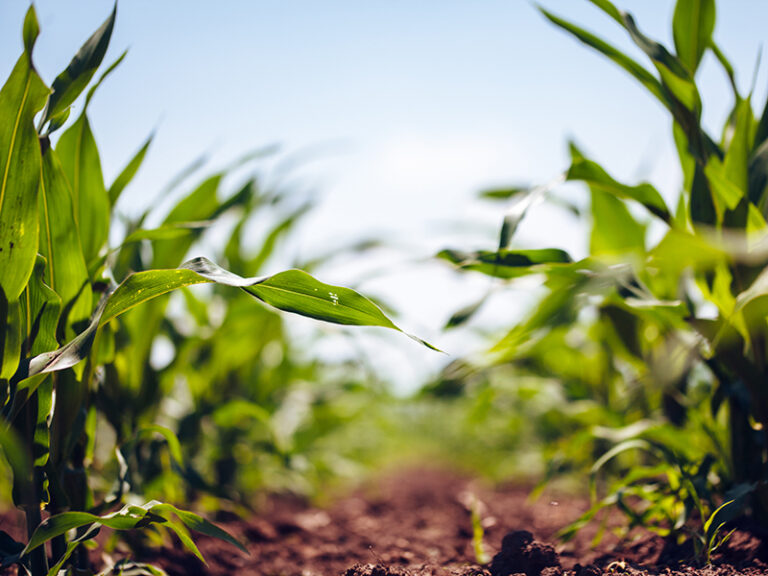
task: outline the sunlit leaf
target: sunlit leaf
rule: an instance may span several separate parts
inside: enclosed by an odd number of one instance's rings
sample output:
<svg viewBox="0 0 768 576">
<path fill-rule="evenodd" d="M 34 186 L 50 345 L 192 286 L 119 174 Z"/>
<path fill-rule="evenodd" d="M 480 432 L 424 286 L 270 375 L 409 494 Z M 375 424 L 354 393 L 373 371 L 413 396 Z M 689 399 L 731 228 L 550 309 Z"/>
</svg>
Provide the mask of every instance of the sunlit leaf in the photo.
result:
<svg viewBox="0 0 768 576">
<path fill-rule="evenodd" d="M 41 151 L 33 121 L 35 115 L 43 106 L 49 91 L 36 72 L 32 63 L 32 51 L 39 31 L 34 7 L 30 6 L 25 19 L 24 30 L 25 51 L 17 62 L 0 92 L 0 117 L 3 121 L 0 125 L 0 285 L 8 301 L 14 301 L 18 299 L 33 269 L 38 246 L 38 189 L 40 177 Z"/>
<path fill-rule="evenodd" d="M 67 110 L 86 87 L 100 65 L 108 47 L 115 21 L 117 7 L 116 3 L 113 11 L 104 23 L 92 35 L 79 50 L 67 67 L 54 81 L 51 87 L 52 91 L 41 121 L 42 126 L 50 119 L 58 116 Z"/>
</svg>

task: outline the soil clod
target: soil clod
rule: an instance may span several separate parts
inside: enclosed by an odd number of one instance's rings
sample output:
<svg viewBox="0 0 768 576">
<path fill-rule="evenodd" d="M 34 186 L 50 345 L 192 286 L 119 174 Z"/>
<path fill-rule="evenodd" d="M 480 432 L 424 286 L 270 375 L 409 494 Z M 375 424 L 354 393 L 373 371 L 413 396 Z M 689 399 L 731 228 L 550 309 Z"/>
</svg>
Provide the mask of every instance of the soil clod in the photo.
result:
<svg viewBox="0 0 768 576">
<path fill-rule="evenodd" d="M 535 541 L 532 534 L 525 530 L 519 530 L 508 533 L 503 539 L 501 551 L 494 556 L 491 565 L 491 576 L 507 576 L 517 573 L 524 573 L 528 576 L 559 576 L 562 570 L 558 556 L 554 549 L 551 545 L 543 544 Z"/>
</svg>

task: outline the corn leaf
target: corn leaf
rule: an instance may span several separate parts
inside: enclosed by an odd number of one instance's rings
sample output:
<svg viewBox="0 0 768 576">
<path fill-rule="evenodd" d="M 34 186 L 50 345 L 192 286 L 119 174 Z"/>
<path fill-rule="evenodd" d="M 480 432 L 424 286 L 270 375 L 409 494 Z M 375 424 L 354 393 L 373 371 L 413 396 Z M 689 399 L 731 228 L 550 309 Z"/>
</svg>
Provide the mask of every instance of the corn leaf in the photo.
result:
<svg viewBox="0 0 768 576">
<path fill-rule="evenodd" d="M 23 556 L 46 542 L 71 530 L 95 524 L 117 530 L 130 530 L 153 523 L 163 524 L 172 529 L 179 535 L 183 543 L 199 558 L 204 561 L 198 549 L 175 521 L 176 517 L 184 527 L 227 542 L 247 553 L 245 547 L 228 533 L 210 522 L 193 513 L 179 509 L 169 504 L 152 501 L 140 506 L 127 506 L 116 512 L 101 516 L 83 512 L 67 512 L 49 517 L 38 526 L 30 538 L 23 552 Z"/>
<path fill-rule="evenodd" d="M 71 186 L 73 203 L 83 254 L 87 265 L 97 259 L 108 238 L 111 208 L 108 195 L 104 184 L 99 153 L 87 116 L 83 113 L 73 125 L 62 134 L 56 148 L 65 174 Z"/>
<path fill-rule="evenodd" d="M 436 257 L 449 261 L 462 270 L 476 271 L 496 278 L 510 279 L 533 273 L 544 272 L 551 266 L 572 263 L 571 257 L 565 251 L 558 249 L 537 249 L 533 250 L 515 250 L 481 251 L 468 252 L 456 250 L 444 250 L 438 253 Z"/>
<path fill-rule="evenodd" d="M 141 166 L 148 150 L 154 137 L 154 133 L 152 133 L 141 147 L 120 173 L 109 188 L 108 193 L 111 205 L 114 206 L 117 202 L 123 191 L 133 179 Z"/>
<path fill-rule="evenodd" d="M 676 4 L 673 19 L 673 34 L 676 51 L 678 57 L 693 76 L 696 72 L 704 52 L 710 44 L 715 25 L 716 11 L 714 0 L 678 0 Z"/>
<path fill-rule="evenodd" d="M 0 117 L 4 119 L 0 126 L 0 285 L 8 301 L 14 301 L 18 299 L 33 269 L 38 246 L 38 227 L 37 200 L 40 175 L 41 152 L 33 122 L 34 117 L 44 104 L 48 91 L 32 65 L 32 52 L 39 30 L 34 7 L 30 7 L 25 18 L 24 29 L 25 50 L 14 67 L 8 79 L 0 91 Z"/>
<path fill-rule="evenodd" d="M 643 183 L 633 186 L 624 185 L 613 178 L 598 164 L 586 158 L 575 145 L 571 144 L 572 163 L 567 173 L 567 181 L 583 181 L 593 189 L 609 193 L 621 198 L 630 199 L 640 203 L 653 214 L 665 222 L 669 223 L 671 219 L 670 213 L 661 195 L 651 184 Z"/>
<path fill-rule="evenodd" d="M 45 278 L 46 283 L 61 297 L 62 305 L 67 312 L 65 336 L 68 340 L 75 336 L 71 326 L 87 320 L 92 310 L 92 293 L 89 283 L 89 277 L 77 229 L 73 224 L 75 220 L 69 184 L 55 150 L 50 148 L 43 154 L 42 175 L 40 183 L 39 211 L 40 215 L 40 242 L 39 251 L 48 261 Z"/>
<path fill-rule="evenodd" d="M 50 119 L 60 117 L 62 113 L 68 113 L 68 109 L 89 83 L 102 61 L 109 44 L 116 16 L 117 4 L 116 3 L 113 11 L 100 28 L 96 30 L 80 49 L 63 72 L 59 74 L 52 84 L 52 91 L 41 121 L 41 127 Z M 64 122 L 55 122 L 59 126 Z"/>
<path fill-rule="evenodd" d="M 583 29 L 553 14 L 542 8 L 539 8 L 543 15 L 553 23 L 571 34 L 583 43 L 598 51 L 620 66 L 637 80 L 650 92 L 660 100 L 665 107 L 671 109 L 672 101 L 659 80 L 650 72 L 637 62 L 613 46 Z"/>
</svg>

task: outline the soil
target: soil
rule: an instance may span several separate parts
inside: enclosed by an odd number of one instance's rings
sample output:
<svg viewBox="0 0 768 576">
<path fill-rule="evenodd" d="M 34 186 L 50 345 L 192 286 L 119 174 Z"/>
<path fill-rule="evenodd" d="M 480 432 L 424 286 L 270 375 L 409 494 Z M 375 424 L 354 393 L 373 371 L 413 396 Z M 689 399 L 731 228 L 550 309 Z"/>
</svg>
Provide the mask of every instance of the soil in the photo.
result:
<svg viewBox="0 0 768 576">
<path fill-rule="evenodd" d="M 312 507 L 297 497 L 277 496 L 269 497 L 256 515 L 245 519 L 225 512 L 215 520 L 247 546 L 250 555 L 243 554 L 227 544 L 202 536 L 195 540 L 208 562 L 207 568 L 178 545 L 161 549 L 144 549 L 138 555 L 141 560 L 163 567 L 171 576 L 208 575 L 318 576 L 323 575 L 364 576 L 551 576 L 646 575 L 727 576 L 768 574 L 768 534 L 753 526 L 740 524 L 723 550 L 716 554 L 711 565 L 696 565 L 690 562 L 690 548 L 678 547 L 646 533 L 622 542 L 609 531 L 596 549 L 590 545 L 598 526 L 587 526 L 571 542 L 560 543 L 554 533 L 580 515 L 589 506 L 585 500 L 546 492 L 534 502 L 529 501 L 529 489 L 517 485 L 493 487 L 460 475 L 443 471 L 412 469 L 391 474 L 323 507 Z M 483 549 L 491 562 L 478 565 L 473 540 L 472 509 L 484 527 Z M 11 518 L 0 518 L 0 529 L 14 531 Z"/>
</svg>

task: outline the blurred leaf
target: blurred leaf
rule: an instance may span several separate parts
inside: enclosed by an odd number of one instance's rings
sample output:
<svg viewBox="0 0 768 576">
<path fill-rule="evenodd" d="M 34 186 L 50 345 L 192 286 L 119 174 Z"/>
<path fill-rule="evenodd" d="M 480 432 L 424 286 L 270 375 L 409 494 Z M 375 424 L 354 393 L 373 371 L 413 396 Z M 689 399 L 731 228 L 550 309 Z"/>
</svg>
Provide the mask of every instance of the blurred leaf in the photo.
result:
<svg viewBox="0 0 768 576">
<path fill-rule="evenodd" d="M 593 222 L 590 237 L 590 253 L 594 255 L 636 253 L 643 253 L 645 248 L 645 226 L 635 220 L 624 203 L 617 198 L 598 189 L 591 192 L 591 210 Z"/>
<path fill-rule="evenodd" d="M 154 133 L 152 133 L 142 146 L 117 177 L 109 188 L 108 193 L 111 205 L 114 206 L 125 188 L 133 179 L 144 161 L 145 156 L 154 137 Z"/>
<path fill-rule="evenodd" d="M 558 249 L 538 249 L 534 250 L 511 250 L 466 252 L 457 250 L 444 250 L 438 253 L 437 257 L 448 261 L 456 265 L 463 270 L 477 271 L 492 276 L 507 279 L 515 278 L 524 275 L 544 271 L 547 265 L 567 264 L 572 262 L 571 258 L 565 251 Z"/>
<path fill-rule="evenodd" d="M 755 205 L 762 209 L 765 215 L 765 212 L 767 203 L 766 192 L 768 185 L 768 141 L 765 141 L 753 154 L 750 159 L 748 168 L 749 178 L 749 200 Z"/>
<path fill-rule="evenodd" d="M 68 109 L 89 83 L 102 61 L 110 41 L 116 15 L 117 3 L 113 11 L 104 23 L 93 34 L 79 50 L 67 67 L 54 81 L 51 87 L 52 91 L 42 117 L 40 125 L 44 126 L 49 119 L 59 116 L 63 112 L 68 113 Z"/>
<path fill-rule="evenodd" d="M 748 169 L 749 157 L 752 145 L 754 118 L 750 99 L 746 98 L 737 102 L 734 109 L 734 125 L 732 134 L 727 147 L 723 165 L 726 178 L 741 190 L 743 195 L 747 194 L 748 186 Z"/>
<path fill-rule="evenodd" d="M 464 324 L 477 314 L 487 300 L 488 296 L 487 294 L 475 302 L 473 302 L 463 307 L 454 313 L 447 322 L 444 328 L 449 329 L 457 327 Z"/>
<path fill-rule="evenodd" d="M 546 18 L 556 25 L 573 35 L 580 41 L 601 53 L 625 70 L 637 80 L 669 109 L 671 106 L 671 101 L 660 82 L 647 69 L 631 58 L 606 42 L 583 29 L 569 22 L 558 17 L 542 8 L 539 8 Z"/>
<path fill-rule="evenodd" d="M 17 62 L 0 92 L 0 117 L 3 121 L 0 125 L 0 285 L 8 301 L 14 301 L 18 299 L 33 269 L 38 246 L 38 217 L 37 210 L 41 155 L 38 137 L 33 124 L 34 116 L 44 106 L 48 89 L 39 77 L 32 64 L 32 50 L 39 31 L 34 7 L 30 6 L 25 19 L 24 28 L 25 51 Z"/>
<path fill-rule="evenodd" d="M 208 221 L 192 222 L 181 222 L 164 225 L 153 229 L 137 229 L 130 233 L 123 241 L 123 245 L 145 240 L 152 241 L 169 240 L 183 237 L 208 228 L 214 223 L 209 219 Z"/>
<path fill-rule="evenodd" d="M 706 49 L 710 44 L 715 25 L 716 11 L 714 0 L 678 0 L 675 7 L 673 22 L 673 35 L 677 55 L 692 75 L 696 73 L 703 54 Z"/>
<path fill-rule="evenodd" d="M 521 187 L 498 188 L 494 188 L 482 191 L 477 195 L 481 198 L 491 200 L 508 200 L 514 197 L 529 191 L 531 187 L 525 186 L 519 186 Z"/>
<path fill-rule="evenodd" d="M 614 179 L 598 164 L 584 157 L 583 153 L 571 142 L 570 146 L 572 159 L 572 163 L 567 173 L 567 180 L 572 181 L 582 181 L 588 184 L 591 188 L 615 195 L 619 197 L 634 200 L 646 207 L 652 213 L 669 224 L 671 217 L 669 211 L 661 195 L 652 185 L 645 183 L 634 186 L 628 186 L 620 183 Z"/>
</svg>

